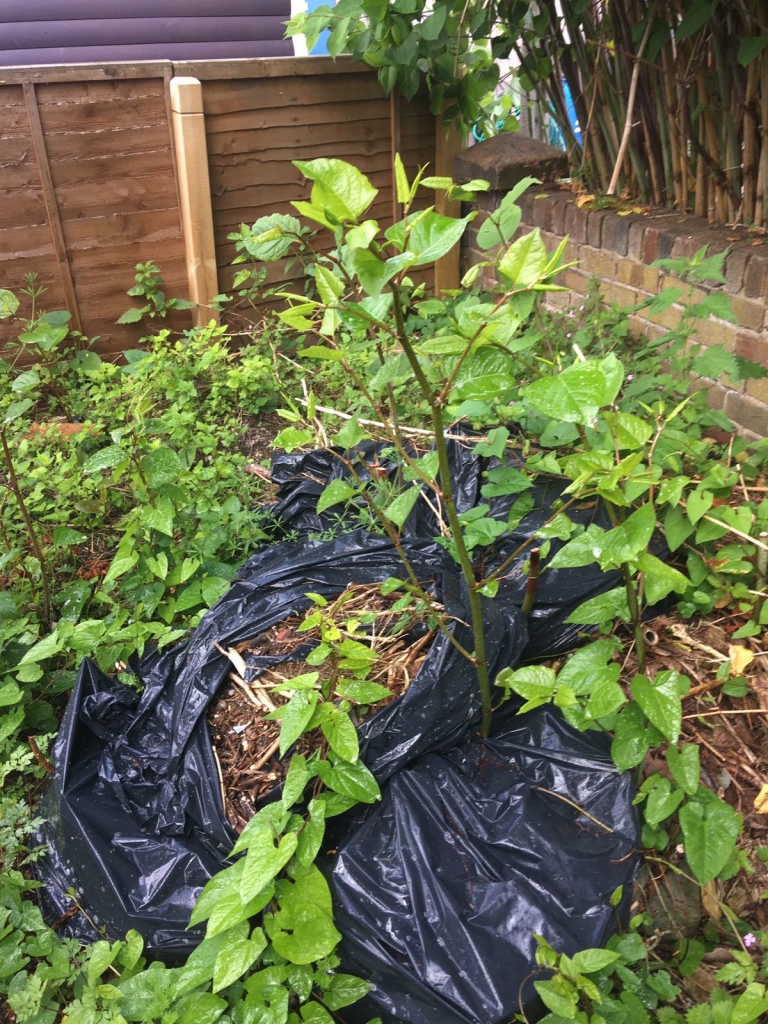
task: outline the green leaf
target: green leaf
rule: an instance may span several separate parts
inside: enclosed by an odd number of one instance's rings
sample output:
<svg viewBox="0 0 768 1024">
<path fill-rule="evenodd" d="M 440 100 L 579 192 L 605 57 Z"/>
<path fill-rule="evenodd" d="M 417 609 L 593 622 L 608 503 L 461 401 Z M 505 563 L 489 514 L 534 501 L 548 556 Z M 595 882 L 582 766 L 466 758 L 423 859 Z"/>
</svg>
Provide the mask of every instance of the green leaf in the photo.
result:
<svg viewBox="0 0 768 1024">
<path fill-rule="evenodd" d="M 41 318 L 32 329 L 20 333 L 19 338 L 23 343 L 36 346 L 44 352 L 49 352 L 68 336 L 68 327 L 55 325 Z"/>
<path fill-rule="evenodd" d="M 230 581 L 222 577 L 214 576 L 208 576 L 201 580 L 200 585 L 202 602 L 208 607 L 211 607 L 218 602 L 230 586 Z"/>
<path fill-rule="evenodd" d="M 349 679 L 341 678 L 337 684 L 336 689 L 337 694 L 355 703 L 362 704 L 371 704 L 391 697 L 391 691 L 386 687 L 369 680 Z"/>
<path fill-rule="evenodd" d="M 645 717 L 642 710 L 638 704 L 630 702 L 622 709 L 617 718 L 614 737 L 611 749 L 611 755 L 617 767 L 622 771 L 639 765 L 643 760 L 652 742 L 652 735 L 645 723 Z"/>
<path fill-rule="evenodd" d="M 448 9 L 448 5 L 441 5 L 434 8 L 432 12 L 420 26 L 420 34 L 423 39 L 430 41 L 437 40 L 441 33 L 445 25 Z M 405 202 L 398 195 L 398 201 Z M 337 1007 L 330 1007 L 334 1009 Z"/>
<path fill-rule="evenodd" d="M 310 801 L 308 809 L 309 815 L 306 819 L 303 827 L 300 832 L 296 854 L 296 858 L 303 868 L 309 867 L 314 861 L 322 845 L 324 837 L 327 800 L 327 795 L 322 795 Z"/>
<path fill-rule="evenodd" d="M 540 665 L 524 667 L 514 671 L 508 668 L 502 669 L 498 674 L 495 681 L 495 685 L 514 692 L 525 698 L 526 702 L 519 710 L 520 715 L 550 702 L 553 698 L 556 687 L 556 675 L 553 669 Z"/>
<path fill-rule="evenodd" d="M 65 527 L 56 527 L 53 531 L 52 539 L 55 546 L 70 546 L 85 543 L 88 539 L 87 535 L 73 529 Z"/>
<path fill-rule="evenodd" d="M 623 365 L 612 354 L 602 359 L 574 363 L 557 376 L 546 376 L 532 382 L 523 391 L 524 400 L 548 417 L 563 421 L 590 425 L 597 416 L 600 409 L 612 403 L 618 394 L 623 378 Z"/>
<path fill-rule="evenodd" d="M 301 799 L 310 774 L 305 756 L 297 754 L 292 757 L 283 785 L 282 800 L 283 805 L 286 810 Z"/>
<path fill-rule="evenodd" d="M 746 66 L 752 62 L 765 48 L 768 43 L 768 35 L 762 35 L 758 36 L 743 37 L 740 42 L 737 59 L 742 66 Z"/>
<path fill-rule="evenodd" d="M 343 426 L 336 434 L 333 439 L 333 443 L 347 450 L 356 446 L 366 435 L 364 431 L 360 426 L 357 417 L 352 417 L 345 422 Z"/>
<path fill-rule="evenodd" d="M 23 372 L 18 375 L 11 384 L 11 391 L 15 393 L 20 393 L 36 386 L 40 383 L 40 376 L 36 370 L 32 369 Z"/>
<path fill-rule="evenodd" d="M 641 552 L 637 558 L 638 569 L 644 574 L 643 581 L 645 598 L 648 604 L 654 604 L 660 601 L 673 591 L 682 594 L 687 590 L 691 582 L 684 574 L 647 552 Z"/>
<path fill-rule="evenodd" d="M 353 763 L 358 760 L 359 746 L 357 732 L 347 713 L 334 708 L 330 711 L 330 716 L 321 723 L 321 728 L 332 750 L 346 761 Z"/>
<path fill-rule="evenodd" d="M 401 158 L 399 152 L 395 155 L 394 165 L 396 188 L 397 202 L 403 204 L 408 203 L 410 195 L 410 187 L 405 169 Z"/>
<path fill-rule="evenodd" d="M 723 374 L 726 374 L 735 380 L 739 380 L 739 368 L 734 354 L 725 350 L 722 345 L 715 345 L 707 348 L 697 357 L 693 361 L 693 370 L 701 376 L 716 380 Z"/>
<path fill-rule="evenodd" d="M 649 721 L 668 739 L 673 743 L 677 742 L 680 732 L 682 716 L 681 703 L 681 683 L 689 684 L 687 678 L 670 669 L 658 672 L 653 682 L 643 675 L 637 675 L 632 679 L 631 688 L 633 696 L 646 715 Z"/>
<path fill-rule="evenodd" d="M 342 280 L 331 272 L 329 269 L 321 264 L 315 264 L 315 281 L 320 298 L 323 303 L 331 306 L 335 305 L 342 294 L 344 290 L 344 285 Z"/>
<path fill-rule="evenodd" d="M 481 457 L 490 458 L 492 457 L 501 458 L 505 450 L 506 442 L 509 437 L 509 430 L 504 427 L 496 427 L 489 432 L 485 440 L 479 442 L 475 445 L 474 454 Z"/>
<path fill-rule="evenodd" d="M 664 521 L 664 532 L 667 543 L 672 552 L 676 551 L 694 531 L 695 527 L 691 524 L 685 511 L 680 505 L 675 505 L 667 511 Z"/>
<path fill-rule="evenodd" d="M 63 642 L 59 636 L 58 630 L 54 630 L 53 632 L 43 638 L 26 651 L 19 664 L 23 665 L 31 663 L 37 663 L 55 655 L 60 652 L 63 646 Z"/>
<path fill-rule="evenodd" d="M 679 41 L 692 35 L 700 29 L 712 18 L 715 8 L 715 0 L 693 0 L 692 4 L 682 19 L 675 32 L 675 39 Z"/>
<path fill-rule="evenodd" d="M 584 532 L 575 536 L 556 553 L 548 564 L 548 568 L 554 569 L 565 568 L 577 568 L 592 564 L 597 561 L 602 551 L 606 531 L 591 523 Z"/>
<path fill-rule="evenodd" d="M 685 797 L 685 793 L 679 789 L 673 789 L 669 780 L 659 775 L 652 775 L 642 787 L 647 796 L 644 815 L 647 823 L 654 828 L 673 814 Z"/>
<path fill-rule="evenodd" d="M 367 249 L 378 233 L 379 229 L 379 224 L 374 220 L 367 220 L 360 225 L 350 229 L 347 233 L 346 238 L 346 244 L 351 249 Z"/>
<path fill-rule="evenodd" d="M 135 551 L 128 555 L 121 555 L 118 553 L 113 560 L 102 582 L 105 586 L 126 573 L 138 562 L 139 558 L 138 552 Z"/>
<path fill-rule="evenodd" d="M 297 354 L 301 358 L 308 358 L 331 362 L 343 362 L 344 356 L 342 352 L 336 349 L 326 345 L 313 345 L 300 349 Z"/>
<path fill-rule="evenodd" d="M 414 255 L 413 266 L 422 266 L 432 263 L 448 253 L 461 239 L 467 223 L 472 219 L 472 215 L 462 219 L 451 218 L 430 210 L 411 219 L 412 226 L 406 241 L 404 221 L 394 225 L 385 232 L 387 239 L 396 242 L 401 250 L 406 250 Z"/>
<path fill-rule="evenodd" d="M 6 319 L 15 314 L 19 307 L 19 301 L 15 295 L 10 291 L 6 289 L 0 289 L 0 319 Z"/>
<path fill-rule="evenodd" d="M 670 744 L 666 752 L 666 759 L 671 774 L 676 783 L 682 788 L 685 793 L 692 795 L 696 793 L 698 787 L 700 775 L 700 762 L 699 749 L 696 744 L 685 744 L 678 750 L 677 746 Z"/>
<path fill-rule="evenodd" d="M 309 161 L 293 161 L 294 165 L 308 178 L 314 182 L 311 195 L 311 205 L 326 213 L 326 225 L 332 229 L 335 223 L 346 221 L 355 221 L 371 204 L 379 192 L 356 167 L 342 160 L 331 158 L 320 158 Z"/>
<path fill-rule="evenodd" d="M 399 254 L 384 261 L 366 249 L 355 249 L 350 252 L 349 263 L 350 267 L 357 276 L 365 292 L 370 296 L 374 297 L 379 296 L 386 283 L 402 270 L 413 264 L 413 254 L 409 252 Z"/>
<path fill-rule="evenodd" d="M 319 697 L 317 690 L 296 690 L 292 695 L 288 703 L 280 707 L 268 717 L 281 719 L 281 727 L 279 751 L 281 758 L 306 729 L 313 716 Z"/>
<path fill-rule="evenodd" d="M 116 321 L 117 324 L 126 324 L 137 323 L 141 321 L 144 311 L 144 310 L 136 307 L 132 307 L 121 314 Z"/>
<path fill-rule="evenodd" d="M 312 1001 L 301 1006 L 300 1011 L 301 1019 L 304 1024 L 334 1024 L 334 1020 L 325 1008 L 317 1002 Z"/>
<path fill-rule="evenodd" d="M 422 489 L 422 485 L 412 485 L 402 491 L 384 510 L 386 517 L 399 528 L 401 529 L 411 512 L 417 501 Z"/>
<path fill-rule="evenodd" d="M 333 924 L 331 895 L 326 881 L 318 869 L 311 867 L 297 876 L 295 880 L 281 879 L 276 886 L 278 909 L 275 914 L 266 916 L 265 923 L 274 948 L 279 955 L 296 964 L 308 964 L 331 954 L 341 937 Z"/>
<path fill-rule="evenodd" d="M 293 244 L 301 232 L 301 224 L 294 216 L 276 213 L 258 219 L 243 237 L 242 245 L 251 257 L 258 261 L 268 262 L 282 259 L 289 255 Z"/>
<path fill-rule="evenodd" d="M 159 963 L 154 963 L 148 970 L 142 971 L 128 978 L 118 979 L 117 986 L 121 992 L 120 1012 L 126 1020 L 141 1022 L 160 1019 L 176 996 L 175 974 Z"/>
<path fill-rule="evenodd" d="M 278 847 L 274 846 L 274 839 L 270 830 L 264 828 L 258 830 L 248 842 L 248 848 L 240 886 L 240 895 L 243 903 L 247 903 L 264 890 L 288 862 L 295 852 L 298 841 L 296 833 L 288 833 L 279 838 Z"/>
<path fill-rule="evenodd" d="M 89 457 L 85 462 L 83 466 L 83 472 L 86 474 L 94 473 L 106 469 L 111 469 L 126 462 L 129 458 L 129 453 L 118 445 L 112 445 L 98 451 Z"/>
<path fill-rule="evenodd" d="M 504 255 L 498 266 L 499 272 L 509 279 L 516 288 L 526 288 L 540 281 L 548 262 L 548 254 L 542 238 L 540 228 L 536 229 L 515 241 Z"/>
<path fill-rule="evenodd" d="M 142 515 L 142 522 L 147 526 L 169 537 L 173 537 L 173 527 L 175 514 L 173 505 L 170 498 L 161 496 L 155 499 L 155 504 L 146 506 Z"/>
<path fill-rule="evenodd" d="M 686 503 L 687 514 L 690 522 L 695 525 L 709 510 L 713 505 L 714 497 L 710 491 L 700 486 L 689 494 Z"/>
<path fill-rule="evenodd" d="M 292 427 L 283 428 L 276 437 L 273 443 L 275 447 L 282 448 L 287 452 L 290 453 L 298 447 L 308 445 L 313 439 L 313 434 L 311 430 Z"/>
<path fill-rule="evenodd" d="M 212 992 L 217 992 L 225 988 L 242 977 L 256 961 L 266 947 L 267 941 L 260 927 L 255 928 L 249 940 L 241 936 L 236 936 L 221 949 L 216 959 L 214 967 L 212 983 Z"/>
<path fill-rule="evenodd" d="M 683 834 L 686 857 L 693 873 L 702 885 L 714 879 L 725 866 L 732 854 L 739 834 L 739 816 L 731 807 L 715 797 L 710 797 L 704 802 L 692 799 L 679 810 L 679 821 Z"/>
<path fill-rule="evenodd" d="M 646 549 L 651 539 L 655 526 L 655 510 L 651 504 L 645 504 L 634 512 L 619 526 L 607 531 L 604 535 L 599 560 L 602 569 L 619 568 L 623 563 L 635 561 Z"/>
<path fill-rule="evenodd" d="M 165 447 L 158 447 L 145 454 L 140 461 L 141 468 L 146 475 L 151 486 L 157 486 L 163 483 L 176 481 L 183 468 L 181 460 L 175 450 Z"/>
<path fill-rule="evenodd" d="M 622 450 L 635 450 L 644 446 L 650 438 L 653 432 L 652 425 L 632 414 L 625 413 L 603 412 L 603 418 L 608 424 L 617 446 Z"/>
<path fill-rule="evenodd" d="M 581 603 L 564 621 L 584 625 L 605 623 L 618 617 L 624 621 L 630 620 L 625 587 L 618 587 Z"/>
<path fill-rule="evenodd" d="M 620 959 L 620 954 L 607 949 L 592 948 L 580 951 L 574 954 L 572 959 L 575 968 L 579 973 L 586 974 L 594 973 L 601 970 Z"/>
<path fill-rule="evenodd" d="M 0 591 L 0 621 L 7 620 L 14 620 L 20 618 L 19 610 L 13 595 L 7 591 Z"/>
<path fill-rule="evenodd" d="M 332 506 L 341 502 L 346 502 L 355 497 L 357 493 L 356 489 L 349 484 L 346 480 L 340 479 L 335 479 L 324 489 L 319 498 L 317 504 L 317 512 L 320 513 Z"/>
<path fill-rule="evenodd" d="M 755 982 L 751 982 L 737 1000 L 729 1024 L 750 1024 L 768 1012 L 768 1000 L 765 985 Z"/>
<path fill-rule="evenodd" d="M 323 1000 L 330 1010 L 335 1011 L 352 1004 L 363 998 L 371 989 L 370 983 L 352 975 L 344 974 L 333 974 L 330 984 L 325 990 Z"/>
<path fill-rule="evenodd" d="M 521 209 L 516 203 L 512 193 L 506 193 L 498 209 L 491 214 L 479 228 L 476 241 L 480 249 L 486 250 L 501 243 L 509 241 L 519 227 L 522 215 Z M 524 179 L 532 182 L 537 179 Z"/>
<path fill-rule="evenodd" d="M 526 474 L 511 466 L 499 466 L 489 470 L 487 474 L 488 482 L 481 487 L 481 495 L 485 498 L 517 494 L 533 487 L 533 482 Z"/>
<path fill-rule="evenodd" d="M 33 406 L 33 400 L 26 398 L 10 404 L 6 409 L 3 418 L 3 423 L 8 424 L 21 416 Z"/>
<path fill-rule="evenodd" d="M 240 891 L 246 859 L 242 857 L 230 867 L 220 871 L 211 878 L 202 890 L 191 916 L 189 928 L 208 918 L 207 936 L 211 937 L 229 929 L 242 922 L 248 920 L 266 906 L 274 894 L 274 887 L 270 882 L 249 901 L 243 902 Z"/>
<path fill-rule="evenodd" d="M 364 764 L 360 761 L 354 764 L 339 760 L 332 767 L 328 761 L 320 761 L 317 766 L 321 778 L 326 786 L 342 796 L 347 797 L 357 802 L 372 803 L 380 798 L 380 789 L 374 777 Z"/>
</svg>

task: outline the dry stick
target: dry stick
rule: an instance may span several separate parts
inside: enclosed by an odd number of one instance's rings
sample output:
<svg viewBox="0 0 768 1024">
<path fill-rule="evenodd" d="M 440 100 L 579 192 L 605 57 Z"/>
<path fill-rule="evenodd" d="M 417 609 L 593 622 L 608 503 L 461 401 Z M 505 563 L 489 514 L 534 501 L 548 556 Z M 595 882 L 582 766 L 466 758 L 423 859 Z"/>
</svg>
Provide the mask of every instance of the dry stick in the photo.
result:
<svg viewBox="0 0 768 1024">
<path fill-rule="evenodd" d="M 216 764 L 220 789 L 220 793 L 222 802 L 222 807 L 226 810 L 227 803 L 222 768 L 215 744 L 211 744 L 211 748 L 213 752 L 214 758 Z"/>
<path fill-rule="evenodd" d="M 28 743 L 34 757 L 47 774 L 52 775 L 54 774 L 54 767 L 45 757 L 40 750 L 34 736 L 30 735 L 28 738 Z"/>
<path fill-rule="evenodd" d="M 531 788 L 540 792 L 553 796 L 567 804 L 604 829 L 609 833 L 613 833 L 614 830 L 588 812 L 582 807 L 567 797 L 552 790 L 533 784 Z"/>
<path fill-rule="evenodd" d="M 676 128 L 675 110 L 677 106 L 677 91 L 671 65 L 671 57 L 666 46 L 662 49 L 662 64 L 664 80 L 664 96 L 663 100 L 666 111 L 675 197 L 675 203 L 680 209 L 684 209 L 684 201 L 679 148 L 679 138 Z"/>
<path fill-rule="evenodd" d="M 531 550 L 529 558 L 529 571 L 525 594 L 521 610 L 526 616 L 530 616 L 534 606 L 539 575 L 540 551 L 538 547 Z"/>
<path fill-rule="evenodd" d="M 743 142 L 743 162 L 744 166 L 743 193 L 743 209 L 747 216 L 754 216 L 756 204 L 758 170 L 757 153 L 757 110 L 759 62 L 754 60 L 748 65 L 744 115 Z"/>
<path fill-rule="evenodd" d="M 257 771 L 263 767 L 274 755 L 278 751 L 280 743 L 280 738 L 278 737 L 270 746 L 257 762 L 251 766 L 250 771 Z"/>
<path fill-rule="evenodd" d="M 765 202 L 768 195 L 768 56 L 764 51 L 760 56 L 761 79 L 760 92 L 761 111 L 760 134 L 761 145 L 758 180 L 754 220 L 755 226 L 760 227 L 765 224 Z"/>
<path fill-rule="evenodd" d="M 328 407 L 319 405 L 315 405 L 315 410 L 347 420 L 353 419 L 354 415 Z M 398 429 L 403 432 L 421 436 L 429 437 L 433 437 L 433 431 L 428 429 L 411 427 L 398 424 Z M 358 418 L 358 423 L 368 426 L 374 426 L 387 430 L 387 426 L 384 422 L 368 419 Z M 467 437 L 464 435 L 455 435 L 446 433 L 445 437 L 452 440 L 467 442 Z M 308 403 L 307 399 L 298 398 L 298 403 L 306 407 Z"/>
<path fill-rule="evenodd" d="M 704 717 L 737 715 L 744 714 L 752 715 L 757 714 L 767 714 L 763 709 L 736 709 L 732 710 L 722 710 L 707 712 L 703 712 L 682 716 L 682 720 L 687 720 Z"/>
<path fill-rule="evenodd" d="M 0 437 L 11 487 L 28 531 L 29 540 L 36 558 L 39 560 L 41 584 L 43 589 L 44 613 L 44 620 L 49 629 L 51 624 L 51 598 L 46 565 L 43 554 L 32 519 L 28 510 L 21 491 L 4 429 L 0 427 Z"/>
<path fill-rule="evenodd" d="M 630 85 L 623 133 L 611 180 L 607 191 L 607 195 L 615 195 L 622 166 L 628 148 L 632 125 L 632 121 L 640 67 L 640 61 L 646 47 L 654 21 L 655 6 L 650 9 L 645 30 L 634 63 Z"/>
</svg>

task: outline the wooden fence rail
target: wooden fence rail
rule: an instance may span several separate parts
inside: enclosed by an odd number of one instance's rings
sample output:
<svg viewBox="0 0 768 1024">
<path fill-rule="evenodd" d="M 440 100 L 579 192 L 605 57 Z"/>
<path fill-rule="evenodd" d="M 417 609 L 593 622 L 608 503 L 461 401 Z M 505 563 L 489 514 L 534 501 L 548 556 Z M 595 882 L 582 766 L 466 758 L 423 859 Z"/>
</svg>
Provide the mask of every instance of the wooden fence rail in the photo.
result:
<svg viewBox="0 0 768 1024">
<path fill-rule="evenodd" d="M 450 152 L 423 96 L 409 103 L 384 97 L 373 70 L 346 59 L 288 57 L 269 59 L 0 68 L 0 286 L 17 291 L 30 271 L 47 290 L 42 301 L 44 308 L 68 308 L 83 334 L 100 337 L 95 347 L 102 355 L 115 355 L 135 345 L 142 332 L 141 325 L 116 325 L 115 320 L 131 303 L 124 293 L 132 285 L 135 263 L 153 260 L 161 266 L 168 295 L 190 296 L 189 269 L 194 240 L 182 217 L 190 176 L 206 179 L 197 161 L 207 159 L 215 267 L 203 288 L 225 290 L 232 284 L 234 249 L 226 235 L 270 212 L 289 212 L 291 200 L 308 197 L 309 185 L 291 161 L 334 156 L 349 160 L 367 174 L 379 190 L 372 214 L 386 224 L 397 213 L 391 161 L 398 150 L 411 174 L 424 163 L 443 174 Z M 174 136 L 170 81 L 180 77 L 201 81 L 206 153 L 190 163 L 177 154 L 178 134 Z M 452 286 L 457 258 L 437 270 L 444 287 Z M 283 264 L 270 268 L 269 284 L 278 284 L 290 276 Z M 8 321 L 0 321 L 0 348 L 13 336 Z M 190 326 L 190 315 L 176 320 L 175 326 Z"/>
</svg>

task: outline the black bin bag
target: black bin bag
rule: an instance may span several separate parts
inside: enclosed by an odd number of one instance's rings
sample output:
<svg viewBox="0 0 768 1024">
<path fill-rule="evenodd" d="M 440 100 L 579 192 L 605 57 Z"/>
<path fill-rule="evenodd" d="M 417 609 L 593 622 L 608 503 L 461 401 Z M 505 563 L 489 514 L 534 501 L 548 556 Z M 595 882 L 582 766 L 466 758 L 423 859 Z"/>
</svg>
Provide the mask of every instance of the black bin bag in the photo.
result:
<svg viewBox="0 0 768 1024">
<path fill-rule="evenodd" d="M 523 1008 L 535 1020 L 538 1001 L 530 978 L 536 945 L 533 933 L 542 935 L 557 949 L 570 955 L 583 948 L 601 946 L 616 930 L 617 917 L 609 899 L 619 886 L 624 886 L 623 917 L 634 877 L 638 832 L 630 774 L 618 775 L 606 744 L 595 734 L 575 734 L 556 710 L 540 708 L 521 717 L 501 712 L 488 739 L 472 735 L 448 750 L 426 754 L 395 774 L 384 787 L 382 802 L 344 825 L 335 856 L 325 864 L 334 896 L 344 969 L 370 980 L 375 987 L 361 1005 L 343 1011 L 348 1024 L 361 1024 L 377 1014 L 388 1024 L 502 1024 Z"/>
<path fill-rule="evenodd" d="M 517 717 L 512 701 L 495 714 L 492 737 L 478 738 L 480 709 L 475 670 L 440 633 L 406 693 L 360 726 L 361 756 L 382 786 L 382 801 L 332 820 L 323 867 L 328 872 L 343 940 L 343 966 L 375 983 L 362 1010 L 344 1009 L 349 1022 L 381 1014 L 389 1024 L 497 1024 L 517 1011 L 517 989 L 531 969 L 534 930 L 567 952 L 602 942 L 616 924 L 609 894 L 632 878 L 638 836 L 630 777 L 618 775 L 600 739 L 568 728 L 557 711 L 545 709 Z M 44 906 L 52 921 L 71 911 L 70 886 L 94 925 L 114 940 L 133 927 L 143 934 L 149 954 L 177 963 L 201 940 L 202 930 L 185 928 L 201 887 L 222 866 L 236 838 L 225 817 L 205 713 L 232 666 L 221 651 L 309 608 L 308 591 L 333 598 L 352 585 L 405 576 L 391 540 L 363 528 L 356 509 L 346 509 L 341 530 L 329 511 L 317 514 L 317 499 L 328 482 L 346 471 L 334 453 L 321 451 L 274 458 L 273 478 L 281 486 L 272 514 L 277 536 L 291 537 L 254 552 L 228 591 L 183 644 L 139 659 L 132 667 L 140 687 L 130 688 L 84 661 L 54 749 L 56 773 L 41 805 L 49 854 L 39 862 Z M 506 567 L 496 599 L 482 603 L 491 676 L 530 657 L 563 650 L 578 640 L 581 628 L 564 621 L 579 602 L 617 584 L 615 575 L 588 568 L 543 574 L 535 614 L 527 620 L 519 610 L 526 584 L 523 550 Z M 440 531 L 429 505 L 419 500 L 402 533 L 402 545 L 421 583 L 450 613 L 457 640 L 471 647 L 467 597 L 449 554 L 435 539 Z M 459 511 L 477 506 L 489 461 L 477 458 L 468 444 L 452 441 L 450 451 Z M 502 547 L 485 551 L 489 567 L 500 564 L 550 516 L 561 487 L 557 481 L 534 487 L 534 509 Z M 60 932 L 91 940 L 97 933 L 80 913 L 61 925 Z M 266 654 L 248 660 L 249 678 L 282 659 Z M 490 513 L 506 520 L 510 498 L 492 500 Z M 359 472 L 377 453 L 364 445 L 359 453 Z M 571 517 L 592 522 L 596 511 L 586 507 Z"/>
</svg>

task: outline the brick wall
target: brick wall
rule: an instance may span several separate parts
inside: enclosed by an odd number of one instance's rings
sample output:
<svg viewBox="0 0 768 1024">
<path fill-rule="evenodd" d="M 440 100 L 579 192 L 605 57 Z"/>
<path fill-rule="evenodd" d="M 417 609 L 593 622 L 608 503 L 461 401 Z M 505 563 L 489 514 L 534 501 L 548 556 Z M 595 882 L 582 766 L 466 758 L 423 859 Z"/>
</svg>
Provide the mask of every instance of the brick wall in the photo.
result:
<svg viewBox="0 0 768 1024">
<path fill-rule="evenodd" d="M 591 211 L 577 207 L 572 193 L 555 185 L 524 194 L 519 201 L 524 213 L 519 235 L 539 226 L 548 249 L 553 251 L 565 236 L 570 237 L 565 252 L 566 262 L 577 261 L 577 265 L 566 271 L 560 280 L 570 291 L 548 295 L 550 305 L 563 307 L 580 304 L 592 276 L 598 275 L 606 302 L 628 307 L 680 282 L 667 273 L 649 265 L 660 258 L 692 256 L 705 244 L 709 255 L 729 249 L 725 264 L 726 285 L 695 289 L 693 295 L 700 298 L 709 291 L 725 291 L 731 301 L 738 324 L 716 319 L 699 322 L 697 339 L 705 345 L 721 343 L 725 348 L 768 368 L 768 240 L 742 229 L 709 224 L 700 218 L 662 211 L 622 216 L 611 210 Z M 735 385 L 728 381 L 708 382 L 711 405 L 722 409 L 746 435 L 768 436 L 768 377 Z M 470 226 L 464 241 L 464 268 L 486 257 L 474 247 L 478 228 L 503 197 L 504 191 L 493 191 L 480 198 L 480 214 Z M 629 320 L 634 330 L 653 339 L 678 323 L 683 308 L 676 304 L 658 314 L 647 317 L 632 315 Z"/>
</svg>

